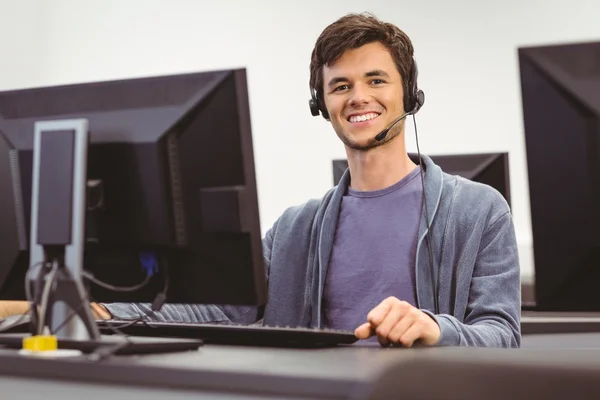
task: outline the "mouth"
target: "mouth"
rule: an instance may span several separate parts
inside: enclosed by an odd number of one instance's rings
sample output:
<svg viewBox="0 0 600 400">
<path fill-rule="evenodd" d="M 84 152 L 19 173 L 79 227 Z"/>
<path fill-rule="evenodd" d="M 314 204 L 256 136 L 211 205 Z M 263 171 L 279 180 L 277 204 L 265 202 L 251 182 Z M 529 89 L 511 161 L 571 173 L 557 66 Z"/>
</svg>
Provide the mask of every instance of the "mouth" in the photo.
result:
<svg viewBox="0 0 600 400">
<path fill-rule="evenodd" d="M 357 114 L 353 114 L 347 117 L 347 121 L 354 125 L 365 125 L 373 121 L 379 117 L 380 113 L 374 112 L 366 112 L 368 113 Z"/>
</svg>

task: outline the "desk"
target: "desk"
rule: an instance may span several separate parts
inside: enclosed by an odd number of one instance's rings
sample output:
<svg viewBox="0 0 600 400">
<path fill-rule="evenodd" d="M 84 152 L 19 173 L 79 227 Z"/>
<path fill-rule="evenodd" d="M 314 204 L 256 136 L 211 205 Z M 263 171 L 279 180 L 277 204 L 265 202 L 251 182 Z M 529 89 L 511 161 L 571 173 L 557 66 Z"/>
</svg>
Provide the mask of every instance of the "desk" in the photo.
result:
<svg viewBox="0 0 600 400">
<path fill-rule="evenodd" d="M 115 357 L 96 363 L 80 359 L 49 360 L 19 357 L 14 351 L 0 351 L 0 375 L 28 376 L 56 381 L 52 387 L 61 393 L 68 389 L 60 380 L 76 381 L 96 386 L 109 384 L 115 393 L 119 391 L 124 395 L 135 388 L 137 392 L 148 393 L 150 387 L 161 390 L 175 388 L 182 399 L 189 395 L 197 399 L 200 393 L 211 398 L 215 392 L 230 396 L 225 398 L 300 398 L 368 398 L 373 382 L 386 370 L 401 361 L 417 356 L 419 352 L 399 349 L 359 348 L 348 348 L 305 350 L 206 345 L 193 352 L 125 357 Z M 130 386 L 128 391 L 118 385 Z M 86 395 L 86 400 L 94 398 Z"/>
<path fill-rule="evenodd" d="M 179 399 L 336 399 L 386 399 L 402 397 L 421 399 L 449 398 L 498 400 L 521 399 L 597 398 L 600 391 L 600 346 L 596 349 L 577 350 L 536 348 L 512 349 L 435 348 L 427 349 L 380 349 L 376 347 L 351 347 L 311 350 L 280 349 L 207 345 L 194 352 L 112 358 L 97 363 L 84 359 L 68 359 L 50 360 L 19 357 L 14 351 L 0 349 L 0 392 L 3 398 L 49 399 L 54 398 L 83 398 L 87 400 L 140 398 L 151 400 L 160 398 Z"/>
</svg>

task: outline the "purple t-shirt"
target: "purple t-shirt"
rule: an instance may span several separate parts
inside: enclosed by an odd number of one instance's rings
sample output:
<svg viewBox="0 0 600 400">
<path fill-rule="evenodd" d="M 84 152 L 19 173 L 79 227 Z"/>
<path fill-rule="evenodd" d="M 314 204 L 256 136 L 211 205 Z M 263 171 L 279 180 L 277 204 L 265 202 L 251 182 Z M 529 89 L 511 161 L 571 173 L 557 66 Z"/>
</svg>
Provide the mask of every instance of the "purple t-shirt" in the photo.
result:
<svg viewBox="0 0 600 400">
<path fill-rule="evenodd" d="M 352 331 L 365 322 L 369 312 L 387 297 L 394 296 L 416 306 L 415 279 L 415 264 L 418 233 L 422 204 L 422 187 L 419 167 L 418 166 L 400 181 L 385 189 L 374 191 L 357 191 L 350 188 L 343 198 L 330 261 L 325 282 L 323 309 L 327 327 Z"/>
</svg>

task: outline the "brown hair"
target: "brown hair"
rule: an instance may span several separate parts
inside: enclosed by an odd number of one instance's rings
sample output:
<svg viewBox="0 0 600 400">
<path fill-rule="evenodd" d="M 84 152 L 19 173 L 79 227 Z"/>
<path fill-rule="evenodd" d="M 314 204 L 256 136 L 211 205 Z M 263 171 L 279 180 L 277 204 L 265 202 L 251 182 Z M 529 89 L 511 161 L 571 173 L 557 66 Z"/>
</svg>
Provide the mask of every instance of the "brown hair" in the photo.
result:
<svg viewBox="0 0 600 400">
<path fill-rule="evenodd" d="M 317 40 L 311 56 L 310 71 L 310 87 L 316 91 L 319 107 L 322 111 L 326 111 L 323 98 L 323 66 L 332 64 L 340 58 L 345 51 L 358 48 L 369 43 L 380 42 L 390 53 L 403 80 L 404 98 L 404 110 L 410 110 L 410 90 L 413 62 L 413 55 L 414 51 L 411 41 L 407 35 L 395 25 L 383 22 L 370 13 L 361 14 L 349 14 L 339 19 L 325 28 Z M 323 115 L 328 119 L 327 112 Z"/>
</svg>

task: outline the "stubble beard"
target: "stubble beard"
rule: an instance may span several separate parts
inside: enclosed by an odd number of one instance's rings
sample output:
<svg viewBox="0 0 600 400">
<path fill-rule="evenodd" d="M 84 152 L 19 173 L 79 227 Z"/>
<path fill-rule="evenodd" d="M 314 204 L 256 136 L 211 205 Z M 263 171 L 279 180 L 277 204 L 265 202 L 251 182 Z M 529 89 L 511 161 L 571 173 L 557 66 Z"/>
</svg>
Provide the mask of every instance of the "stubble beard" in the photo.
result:
<svg viewBox="0 0 600 400">
<path fill-rule="evenodd" d="M 400 135 L 403 130 L 404 124 L 404 120 L 390 129 L 384 139 L 380 141 L 376 140 L 374 135 L 365 142 L 363 141 L 360 142 L 352 140 L 345 132 L 337 133 L 338 136 L 347 148 L 357 151 L 365 152 L 384 145 Z"/>
</svg>

